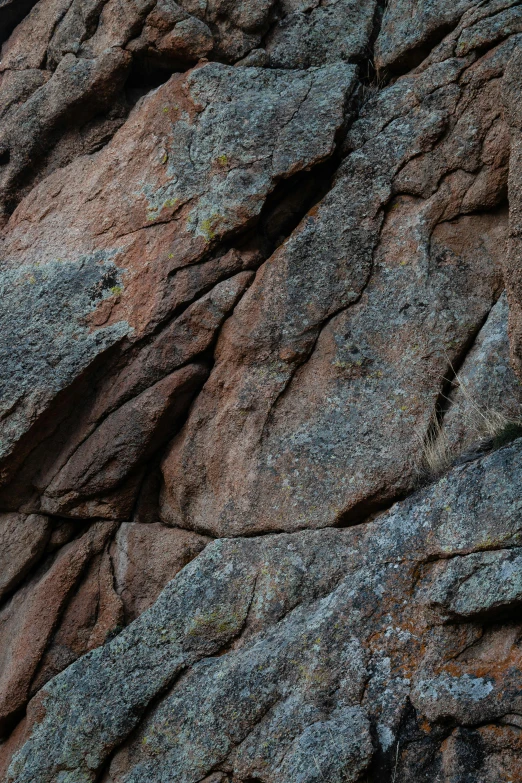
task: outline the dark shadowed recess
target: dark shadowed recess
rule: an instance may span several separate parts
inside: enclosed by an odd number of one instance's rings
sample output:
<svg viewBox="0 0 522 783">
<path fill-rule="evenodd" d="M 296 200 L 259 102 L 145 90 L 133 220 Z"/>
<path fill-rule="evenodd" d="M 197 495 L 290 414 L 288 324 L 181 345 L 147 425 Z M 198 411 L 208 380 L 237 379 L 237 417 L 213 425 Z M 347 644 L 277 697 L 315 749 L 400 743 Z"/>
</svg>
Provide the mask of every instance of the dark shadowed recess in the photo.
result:
<svg viewBox="0 0 522 783">
<path fill-rule="evenodd" d="M 390 76 L 397 77 L 404 75 L 418 67 L 430 54 L 436 46 L 442 42 L 445 37 L 455 29 L 456 24 L 453 22 L 444 22 L 423 39 L 421 44 L 406 51 L 401 55 L 390 65 L 385 70 Z"/>
<path fill-rule="evenodd" d="M 36 4 L 37 0 L 0 0 L 0 44 L 4 42 L 19 23 L 29 12 L 32 8 Z"/>
<path fill-rule="evenodd" d="M 184 73 L 196 65 L 196 61 L 192 62 L 157 59 L 141 55 L 134 55 L 132 65 L 124 89 L 125 96 L 129 108 L 135 105 L 139 99 L 168 81 L 175 73 Z"/>
<path fill-rule="evenodd" d="M 404 710 L 396 739 L 386 752 L 381 751 L 374 726 L 374 746 L 378 749 L 374 755 L 367 779 L 369 783 L 396 783 L 394 781 L 433 780 L 441 770 L 441 763 L 439 751 L 441 743 L 451 734 L 451 727 L 435 726 L 429 735 L 420 729 L 417 712 L 408 698 Z"/>
</svg>

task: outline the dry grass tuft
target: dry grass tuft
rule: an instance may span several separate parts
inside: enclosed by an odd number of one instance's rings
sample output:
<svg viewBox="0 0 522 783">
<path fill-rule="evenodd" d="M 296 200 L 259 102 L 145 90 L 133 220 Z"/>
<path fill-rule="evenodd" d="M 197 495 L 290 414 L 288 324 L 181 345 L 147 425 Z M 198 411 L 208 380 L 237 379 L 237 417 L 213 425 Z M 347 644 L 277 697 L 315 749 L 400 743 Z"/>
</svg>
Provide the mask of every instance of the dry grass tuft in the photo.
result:
<svg viewBox="0 0 522 783">
<path fill-rule="evenodd" d="M 438 417 L 432 424 L 426 436 L 422 445 L 422 454 L 420 467 L 418 471 L 421 482 L 423 481 L 436 479 L 448 471 L 454 460 L 453 452 L 446 433 Z"/>
<path fill-rule="evenodd" d="M 460 376 L 456 373 L 452 384 L 458 387 L 467 404 L 465 424 L 467 432 L 467 436 L 465 445 L 451 443 L 441 420 L 436 416 L 422 442 L 420 465 L 417 472 L 421 483 L 435 480 L 448 471 L 463 454 L 469 450 L 470 454 L 478 456 L 483 453 L 497 449 L 522 436 L 522 418 L 513 419 L 504 412 L 481 406 L 475 399 Z"/>
</svg>

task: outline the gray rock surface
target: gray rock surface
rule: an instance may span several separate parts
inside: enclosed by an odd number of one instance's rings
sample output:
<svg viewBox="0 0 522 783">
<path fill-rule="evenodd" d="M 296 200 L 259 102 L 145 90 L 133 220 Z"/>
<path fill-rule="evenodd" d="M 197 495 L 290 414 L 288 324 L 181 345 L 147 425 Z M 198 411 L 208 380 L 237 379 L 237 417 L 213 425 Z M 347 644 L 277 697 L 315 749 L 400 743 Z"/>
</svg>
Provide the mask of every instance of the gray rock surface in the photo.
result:
<svg viewBox="0 0 522 783">
<path fill-rule="evenodd" d="M 448 32 L 456 27 L 463 14 L 478 4 L 471 0 L 428 0 L 419 4 L 414 0 L 390 0 L 386 3 L 382 26 L 376 45 L 376 61 L 379 68 L 398 67 L 407 70 L 421 61 Z"/>
<path fill-rule="evenodd" d="M 482 438 L 491 437 L 493 431 L 502 421 L 518 423 L 522 418 L 522 400 L 520 384 L 510 362 L 510 352 L 508 334 L 508 303 L 505 292 L 492 309 L 486 322 L 478 334 L 461 367 L 456 371 L 455 388 L 444 402 L 450 406 L 444 417 L 443 433 L 456 454 L 470 448 Z M 453 377 L 450 367 L 449 380 Z"/>
<path fill-rule="evenodd" d="M 200 780 L 217 768 L 240 779 L 289 780 L 358 779 L 376 753 L 393 762 L 396 741 L 404 742 L 399 770 L 417 753 L 416 744 L 401 736 L 404 711 L 413 703 L 422 735 L 422 720 L 490 723 L 519 710 L 518 667 L 509 663 L 516 649 L 495 639 L 495 617 L 519 605 L 521 592 L 518 563 L 522 520 L 519 486 L 522 468 L 521 441 L 470 465 L 456 469 L 444 479 L 369 523 L 347 530 L 327 530 L 213 543 L 170 582 L 154 606 L 110 643 L 86 656 L 41 689 L 34 706 L 29 738 L 12 763 L 7 781 L 54 781 L 59 770 L 75 780 L 94 781 L 113 749 L 125 741 L 145 713 L 140 729 L 113 757 L 105 779 L 115 781 L 161 780 L 174 772 L 181 781 Z M 440 753 L 441 737 L 437 730 L 425 727 L 434 754 Z M 483 675 L 485 655 L 497 655 L 496 667 Z M 370 735 L 369 720 L 378 733 Z"/>
<path fill-rule="evenodd" d="M 365 53 L 372 33 L 377 4 L 374 0 L 363 2 L 359 0 L 332 0 L 328 3 L 304 0 L 296 2 L 283 3 L 284 7 L 288 6 L 288 11 L 281 21 L 273 27 L 266 39 L 266 54 L 271 67 L 289 68 L 319 66 L 329 62 L 347 61 L 349 62 L 360 61 Z"/>
</svg>

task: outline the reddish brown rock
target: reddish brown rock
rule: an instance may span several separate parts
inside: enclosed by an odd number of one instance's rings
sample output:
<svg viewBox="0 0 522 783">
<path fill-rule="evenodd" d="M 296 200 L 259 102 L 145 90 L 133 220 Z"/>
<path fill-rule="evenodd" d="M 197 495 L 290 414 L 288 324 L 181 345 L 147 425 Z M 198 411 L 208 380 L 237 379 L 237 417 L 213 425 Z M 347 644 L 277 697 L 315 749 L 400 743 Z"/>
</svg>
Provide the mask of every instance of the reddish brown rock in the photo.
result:
<svg viewBox="0 0 522 783">
<path fill-rule="evenodd" d="M 0 42 L 5 39 L 20 20 L 30 11 L 36 0 L 0 0 Z"/>
<path fill-rule="evenodd" d="M 41 557 L 51 536 L 52 525 L 47 517 L 36 515 L 13 514 L 0 514 L 0 600 L 22 581 L 31 568 Z"/>
<path fill-rule="evenodd" d="M 24 717 L 4 742 L 0 742 L 0 775 L 3 779 L 7 772 L 9 765 L 14 754 L 21 746 L 27 737 L 26 729 L 27 721 Z"/>
<path fill-rule="evenodd" d="M 91 153 L 106 144 L 125 120 L 134 103 L 153 85 L 167 80 L 172 71 L 189 66 L 209 54 L 221 61 L 234 62 L 247 56 L 253 65 L 263 65 L 270 61 L 273 66 L 295 69 L 361 59 L 370 40 L 376 1 L 337 0 L 323 9 L 317 0 L 307 4 L 291 2 L 279 5 L 270 0 L 261 4 L 247 0 L 240 2 L 174 2 L 170 0 L 41 0 L 37 3 L 20 0 L 19 19 L 33 7 L 3 46 L 0 72 L 5 76 L 0 88 L 3 106 L 12 105 L 13 110 L 0 121 L 0 209 L 3 223 L 26 192 L 46 175 L 83 154 Z M 12 3 L 3 0 L 0 11 L 12 18 Z M 267 51 L 257 48 L 270 32 Z"/>
<path fill-rule="evenodd" d="M 0 206 L 7 217 L 27 189 L 46 173 L 66 164 L 80 152 L 89 152 L 96 148 L 104 134 L 113 133 L 123 120 L 111 107 L 123 87 L 131 62 L 131 55 L 118 48 L 108 49 L 95 58 L 77 57 L 69 51 L 60 59 L 54 71 L 40 70 L 48 44 L 43 26 L 51 34 L 64 10 L 63 3 L 53 13 L 38 4 L 3 49 L 1 91 L 8 96 L 12 108 L 3 116 L 0 127 L 0 149 L 2 164 L 0 171 Z M 88 127 L 88 123 L 103 112 L 109 112 L 110 117 L 104 127 Z M 27 41 L 33 38 L 36 44 L 27 48 Z M 45 158 L 44 152 L 53 151 Z"/>
<path fill-rule="evenodd" d="M 44 2 L 36 2 L 31 12 L 21 23 L 11 37 L 2 47 L 2 58 L 1 67 L 2 71 L 14 70 L 23 71 L 30 69 L 40 69 L 44 64 L 48 46 L 57 25 L 71 4 L 72 0 L 44 0 Z"/>
<path fill-rule="evenodd" d="M 132 40 L 128 46 L 131 51 L 146 55 L 154 60 L 170 63 L 189 62 L 197 61 L 209 53 L 214 45 L 213 35 L 209 27 L 201 20 L 187 13 L 177 4 L 160 0 L 146 18 L 144 27 L 139 37 Z"/>
<path fill-rule="evenodd" d="M 211 63 L 185 76 L 176 77 L 144 100 L 114 140 L 95 157 L 85 157 L 49 177 L 20 205 L 6 230 L 3 251 L 7 259 L 5 289 L 12 305 L 6 303 L 2 360 L 12 365 L 3 394 L 5 481 L 26 461 L 25 490 L 38 479 L 28 471 L 39 471 L 57 447 L 49 444 L 27 462 L 36 445 L 56 429 L 67 408 L 58 398 L 97 359 L 101 361 L 111 346 L 121 345 L 124 338 L 134 342 L 153 332 L 179 306 L 205 292 L 209 274 L 221 279 L 230 267 L 230 256 L 218 255 L 218 260 L 190 275 L 190 267 L 206 261 L 218 242 L 256 220 L 269 193 L 281 179 L 328 157 L 334 151 L 336 131 L 344 124 L 344 104 L 354 85 L 353 66 L 279 74 L 255 69 L 234 69 Z M 239 129 L 249 126 L 253 130 L 247 145 L 241 144 Z M 31 309 L 31 319 L 15 315 L 18 307 Z M 80 415 L 65 428 L 75 430 Z M 21 345 L 17 357 L 11 353 L 14 344 Z M 69 432 L 60 432 L 61 448 Z M 23 340 L 16 325 L 22 322 Z M 242 101 L 231 101 L 240 91 Z M 20 488 L 15 489 L 20 504 Z"/>
<path fill-rule="evenodd" d="M 463 355 L 502 290 L 501 269 L 507 238 L 507 214 L 501 210 L 466 216 L 482 202 L 485 211 L 502 202 L 505 194 L 507 137 L 502 128 L 499 76 L 512 55 L 511 41 L 471 65 L 464 60 L 435 64 L 383 91 L 366 105 L 347 140 L 353 150 L 337 173 L 334 187 L 260 271 L 223 331 L 216 349 L 216 365 L 164 463 L 163 519 L 169 524 L 223 537 L 270 530 L 291 530 L 353 522 L 413 489 L 427 432 L 449 367 Z M 476 183 L 487 178 L 486 192 Z"/>
<path fill-rule="evenodd" d="M 93 557 L 102 551 L 114 527 L 106 522 L 95 525 L 81 538 L 69 544 L 26 585 L 17 592 L 2 609 L 0 615 L 0 730 L 3 735 L 15 718 L 19 716 L 27 701 L 34 676 L 66 604 L 80 580 L 83 571 Z"/>
<path fill-rule="evenodd" d="M 39 691 L 45 683 L 85 653 L 104 644 L 111 635 L 123 626 L 123 608 L 114 586 L 114 575 L 111 560 L 107 551 L 94 556 L 81 583 L 77 586 L 62 615 L 59 626 L 42 657 L 31 685 L 31 695 Z"/>
<path fill-rule="evenodd" d="M 167 583 L 188 563 L 204 549 L 210 540 L 186 531 L 170 529 L 158 524 L 134 524 L 124 523 L 120 527 L 111 549 L 116 590 L 123 603 L 126 621 L 130 622 L 151 606 Z"/>
<path fill-rule="evenodd" d="M 518 725 L 497 725 L 493 724 L 469 729 L 457 728 L 442 745 L 442 768 L 445 781 L 450 781 L 474 774 L 484 783 L 509 783 L 516 780 L 522 768 L 522 731 Z"/>
</svg>

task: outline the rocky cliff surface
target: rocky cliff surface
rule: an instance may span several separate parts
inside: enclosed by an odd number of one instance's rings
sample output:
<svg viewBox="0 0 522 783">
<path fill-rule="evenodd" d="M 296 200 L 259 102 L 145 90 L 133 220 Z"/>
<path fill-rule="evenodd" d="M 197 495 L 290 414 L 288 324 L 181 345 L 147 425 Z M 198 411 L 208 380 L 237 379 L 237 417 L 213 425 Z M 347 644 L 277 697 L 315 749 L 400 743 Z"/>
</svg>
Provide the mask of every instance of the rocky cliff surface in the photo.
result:
<svg viewBox="0 0 522 783">
<path fill-rule="evenodd" d="M 0 0 L 0 376 L 0 780 L 11 783 L 514 783 L 522 779 L 522 2 L 512 0 L 30 0 Z"/>
</svg>

